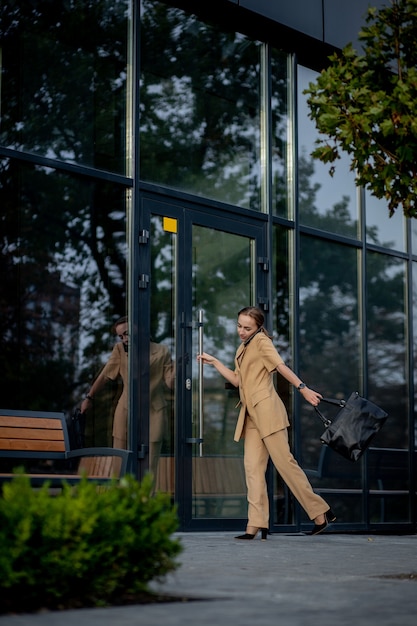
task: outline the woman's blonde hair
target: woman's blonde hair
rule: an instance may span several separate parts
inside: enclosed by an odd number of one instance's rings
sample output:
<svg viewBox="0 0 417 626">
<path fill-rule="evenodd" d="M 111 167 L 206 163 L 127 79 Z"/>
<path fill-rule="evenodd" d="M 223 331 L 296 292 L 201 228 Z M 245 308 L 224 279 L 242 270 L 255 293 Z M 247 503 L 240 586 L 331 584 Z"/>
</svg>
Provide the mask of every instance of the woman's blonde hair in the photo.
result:
<svg viewBox="0 0 417 626">
<path fill-rule="evenodd" d="M 257 325 L 258 329 L 262 331 L 266 336 L 271 337 L 266 329 L 265 330 L 264 323 L 265 319 L 263 311 L 258 307 L 252 306 L 248 306 L 241 309 L 238 313 L 238 318 L 240 314 L 250 316 L 254 320 Z"/>
</svg>

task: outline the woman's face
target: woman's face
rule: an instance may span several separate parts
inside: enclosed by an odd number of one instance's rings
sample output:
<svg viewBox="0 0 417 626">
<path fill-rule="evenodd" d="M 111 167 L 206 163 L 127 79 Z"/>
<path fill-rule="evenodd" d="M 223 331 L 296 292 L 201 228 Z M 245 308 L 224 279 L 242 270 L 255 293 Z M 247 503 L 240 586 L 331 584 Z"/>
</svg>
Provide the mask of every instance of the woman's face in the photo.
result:
<svg viewBox="0 0 417 626">
<path fill-rule="evenodd" d="M 259 328 L 255 321 L 252 317 L 247 315 L 241 314 L 238 318 L 237 326 L 237 330 L 240 340 L 243 342 L 247 341 Z"/>
<path fill-rule="evenodd" d="M 116 334 L 124 345 L 126 349 L 128 345 L 129 336 L 128 338 L 128 323 L 122 323 L 124 324 L 120 324 L 115 327 Z"/>
</svg>

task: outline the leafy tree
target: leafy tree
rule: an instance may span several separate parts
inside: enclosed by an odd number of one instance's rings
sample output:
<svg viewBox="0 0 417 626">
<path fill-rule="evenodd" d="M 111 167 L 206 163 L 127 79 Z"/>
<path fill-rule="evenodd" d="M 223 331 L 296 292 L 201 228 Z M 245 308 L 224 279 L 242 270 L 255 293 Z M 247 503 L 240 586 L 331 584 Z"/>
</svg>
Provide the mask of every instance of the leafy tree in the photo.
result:
<svg viewBox="0 0 417 626">
<path fill-rule="evenodd" d="M 392 0 L 391 4 L 381 9 L 369 8 L 366 19 L 367 25 L 359 32 L 359 39 L 362 43 L 363 53 L 358 53 L 350 43 L 340 52 L 330 56 L 330 64 L 305 91 L 310 109 L 310 117 L 315 121 L 318 131 L 328 137 L 317 139 L 317 146 L 312 155 L 325 163 L 333 163 L 340 157 L 340 151 L 346 151 L 351 157 L 351 169 L 357 172 L 356 185 L 366 187 L 375 197 L 387 199 L 390 216 L 401 206 L 406 217 L 416 217 L 417 169 L 417 52 L 415 44 L 417 36 L 417 0 Z M 330 169 L 330 175 L 335 171 L 333 164 Z"/>
<path fill-rule="evenodd" d="M 259 89 L 260 79 L 260 45 L 235 32 L 223 32 L 214 26 L 199 20 L 197 16 L 160 2 L 146 1 L 141 4 L 141 97 L 140 101 L 141 175 L 142 180 L 154 182 L 251 209 L 260 210 L 260 164 L 259 141 L 260 113 Z M 279 135 L 274 139 L 280 148 L 286 120 L 286 56 L 276 54 L 273 63 L 274 78 L 272 82 L 275 120 Z M 282 184 L 284 177 L 280 176 L 284 151 L 276 159 L 278 165 L 277 176 Z"/>
</svg>

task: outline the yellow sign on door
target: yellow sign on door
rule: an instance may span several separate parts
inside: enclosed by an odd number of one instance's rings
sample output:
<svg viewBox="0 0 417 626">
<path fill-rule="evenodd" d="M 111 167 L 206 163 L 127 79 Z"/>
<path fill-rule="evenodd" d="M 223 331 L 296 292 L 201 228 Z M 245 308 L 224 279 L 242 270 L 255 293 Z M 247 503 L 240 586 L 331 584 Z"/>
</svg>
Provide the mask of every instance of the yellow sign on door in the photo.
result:
<svg viewBox="0 0 417 626">
<path fill-rule="evenodd" d="M 167 232 L 177 233 L 177 219 L 173 218 L 165 217 L 163 217 L 163 229 Z"/>
</svg>

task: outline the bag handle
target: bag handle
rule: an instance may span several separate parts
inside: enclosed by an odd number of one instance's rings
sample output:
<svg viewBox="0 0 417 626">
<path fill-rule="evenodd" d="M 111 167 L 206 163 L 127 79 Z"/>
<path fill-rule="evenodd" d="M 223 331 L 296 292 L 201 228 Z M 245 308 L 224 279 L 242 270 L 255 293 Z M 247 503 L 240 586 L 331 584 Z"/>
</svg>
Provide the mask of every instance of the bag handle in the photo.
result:
<svg viewBox="0 0 417 626">
<path fill-rule="evenodd" d="M 324 417 L 320 410 L 319 410 L 317 406 L 314 406 L 314 409 L 320 419 L 326 428 L 330 426 L 332 422 L 330 419 Z"/>
<path fill-rule="evenodd" d="M 346 400 L 342 399 L 338 400 L 339 399 L 326 398 L 322 397 L 324 398 L 321 398 L 321 401 L 331 404 L 336 405 L 342 408 L 346 405 Z"/>
<path fill-rule="evenodd" d="M 342 408 L 346 405 L 346 401 L 344 399 L 338 400 L 337 399 L 325 398 L 324 397 L 320 400 L 326 403 L 336 405 Z M 328 418 L 324 417 L 324 416 L 318 408 L 316 405 L 314 408 L 318 416 L 326 428 L 327 428 L 332 424 L 332 420 Z"/>
</svg>

